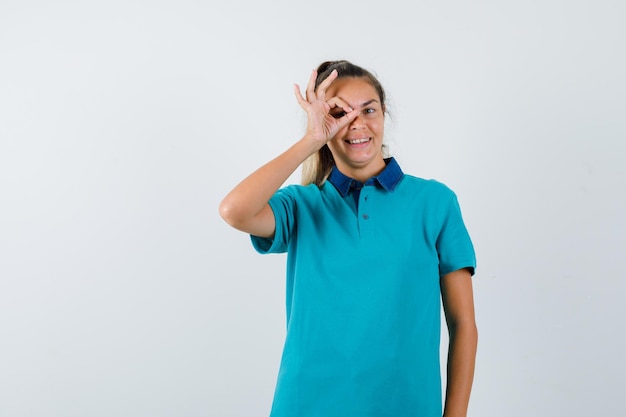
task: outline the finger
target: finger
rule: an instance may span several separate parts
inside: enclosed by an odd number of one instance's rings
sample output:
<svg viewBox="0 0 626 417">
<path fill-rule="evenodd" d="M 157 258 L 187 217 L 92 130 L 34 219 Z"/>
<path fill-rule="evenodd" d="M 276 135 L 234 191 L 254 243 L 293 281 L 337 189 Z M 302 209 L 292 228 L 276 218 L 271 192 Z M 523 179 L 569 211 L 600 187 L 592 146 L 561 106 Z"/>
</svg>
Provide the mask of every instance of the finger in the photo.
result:
<svg viewBox="0 0 626 417">
<path fill-rule="evenodd" d="M 325 99 L 325 96 L 326 90 L 330 85 L 337 77 L 338 73 L 336 69 L 335 69 L 333 70 L 332 70 L 328 77 L 322 81 L 319 85 L 317 89 L 317 94 L 319 99 Z"/>
<path fill-rule="evenodd" d="M 344 110 L 344 111 L 349 112 L 353 110 L 351 106 L 345 101 L 342 99 L 338 97 L 334 97 L 330 99 L 327 102 L 331 108 L 334 108 L 339 107 Z"/>
<path fill-rule="evenodd" d="M 337 119 L 338 121 L 337 125 L 339 129 L 341 129 L 349 125 L 353 120 L 357 118 L 360 113 L 360 109 L 353 109 L 355 110 L 350 109 L 350 111 L 346 111 L 345 115 L 341 118 Z"/>
<path fill-rule="evenodd" d="M 305 107 L 308 103 L 302 95 L 300 88 L 298 84 L 294 84 L 294 90 L 298 103 L 303 107 Z"/>
<path fill-rule="evenodd" d="M 329 106 L 330 114 L 334 119 L 339 119 L 345 116 L 349 112 L 353 111 L 352 107 L 345 101 L 337 97 L 334 97 L 327 101 L 327 103 Z"/>
<path fill-rule="evenodd" d="M 309 101 L 309 102 L 315 98 L 315 84 L 317 76 L 317 71 L 313 70 L 310 76 L 306 91 L 306 100 Z"/>
<path fill-rule="evenodd" d="M 349 111 L 347 111 L 345 116 L 343 117 L 349 122 L 351 122 L 358 117 L 361 113 L 362 112 L 358 109 L 354 109 L 350 108 Z"/>
</svg>

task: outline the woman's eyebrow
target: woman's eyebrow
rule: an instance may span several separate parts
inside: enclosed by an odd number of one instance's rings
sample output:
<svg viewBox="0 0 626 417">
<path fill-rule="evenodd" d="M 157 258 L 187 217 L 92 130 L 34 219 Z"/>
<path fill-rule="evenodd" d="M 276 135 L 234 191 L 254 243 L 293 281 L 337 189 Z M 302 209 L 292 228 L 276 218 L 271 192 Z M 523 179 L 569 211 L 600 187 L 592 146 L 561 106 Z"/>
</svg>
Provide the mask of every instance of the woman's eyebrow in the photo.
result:
<svg viewBox="0 0 626 417">
<path fill-rule="evenodd" d="M 371 99 L 367 101 L 362 103 L 360 106 L 360 108 L 366 107 L 367 106 L 373 103 L 376 103 L 380 102 L 376 99 Z M 338 96 L 338 98 L 339 98 L 347 103 L 347 101 L 341 97 Z"/>
<path fill-rule="evenodd" d="M 374 99 L 370 99 L 372 100 L 369 100 L 361 104 L 361 107 L 365 107 L 373 103 L 378 103 L 378 100 Z"/>
</svg>

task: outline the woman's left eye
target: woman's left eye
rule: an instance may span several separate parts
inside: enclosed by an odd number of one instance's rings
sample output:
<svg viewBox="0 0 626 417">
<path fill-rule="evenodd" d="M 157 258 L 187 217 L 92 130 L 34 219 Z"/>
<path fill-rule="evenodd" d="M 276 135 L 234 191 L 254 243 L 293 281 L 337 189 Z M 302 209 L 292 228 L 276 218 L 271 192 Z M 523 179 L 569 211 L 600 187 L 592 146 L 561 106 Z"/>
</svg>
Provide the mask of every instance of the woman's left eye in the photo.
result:
<svg viewBox="0 0 626 417">
<path fill-rule="evenodd" d="M 373 114 L 375 111 L 375 109 L 371 108 L 367 108 L 363 110 L 363 113 L 366 114 Z"/>
</svg>

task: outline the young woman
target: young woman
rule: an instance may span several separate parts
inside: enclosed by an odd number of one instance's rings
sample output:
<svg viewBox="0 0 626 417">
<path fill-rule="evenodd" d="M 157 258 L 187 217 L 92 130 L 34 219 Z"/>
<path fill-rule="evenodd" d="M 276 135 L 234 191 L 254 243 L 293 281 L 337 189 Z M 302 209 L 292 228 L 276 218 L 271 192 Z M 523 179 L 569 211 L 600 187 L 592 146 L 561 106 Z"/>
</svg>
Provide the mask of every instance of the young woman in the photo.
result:
<svg viewBox="0 0 626 417">
<path fill-rule="evenodd" d="M 386 158 L 383 151 L 385 92 L 372 73 L 347 61 L 324 62 L 312 73 L 304 97 L 296 84 L 295 95 L 308 117 L 306 132 L 293 146 L 243 180 L 222 201 L 219 214 L 232 226 L 251 235 L 254 247 L 261 253 L 287 252 L 287 332 L 271 417 L 441 417 L 466 416 L 472 386 L 477 340 L 471 279 L 475 266 L 474 250 L 454 193 L 442 183 L 404 174 L 394 158 Z M 445 404 L 442 408 L 440 365 L 440 312 L 442 300 L 450 337 Z M 281 186 L 303 162 L 303 185 Z"/>
</svg>

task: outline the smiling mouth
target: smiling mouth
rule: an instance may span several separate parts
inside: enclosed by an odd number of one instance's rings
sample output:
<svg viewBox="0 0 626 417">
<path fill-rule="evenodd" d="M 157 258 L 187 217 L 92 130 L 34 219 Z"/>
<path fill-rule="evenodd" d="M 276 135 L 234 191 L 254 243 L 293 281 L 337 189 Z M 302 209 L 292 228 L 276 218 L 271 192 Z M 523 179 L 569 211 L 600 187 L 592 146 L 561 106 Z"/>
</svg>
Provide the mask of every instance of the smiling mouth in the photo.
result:
<svg viewBox="0 0 626 417">
<path fill-rule="evenodd" d="M 365 143 L 370 141 L 372 139 L 370 138 L 362 138 L 358 139 L 349 139 L 345 140 L 345 142 L 352 145 L 356 145 Z"/>
</svg>

